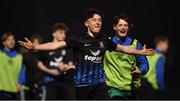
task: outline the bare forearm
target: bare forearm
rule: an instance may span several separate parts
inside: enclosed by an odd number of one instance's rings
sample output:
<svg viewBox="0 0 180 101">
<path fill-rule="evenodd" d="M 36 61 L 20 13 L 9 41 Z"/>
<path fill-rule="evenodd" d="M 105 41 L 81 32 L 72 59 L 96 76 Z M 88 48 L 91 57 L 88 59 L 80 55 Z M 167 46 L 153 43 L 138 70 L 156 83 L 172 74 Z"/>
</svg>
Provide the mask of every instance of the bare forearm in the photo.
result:
<svg viewBox="0 0 180 101">
<path fill-rule="evenodd" d="M 120 51 L 127 54 L 132 54 L 139 55 L 143 55 L 142 52 L 142 50 L 138 50 L 130 47 L 129 46 L 125 46 L 121 45 L 118 44 L 116 50 L 119 51 Z"/>
<path fill-rule="evenodd" d="M 34 50 L 55 50 L 59 48 L 64 48 L 66 45 L 65 41 L 60 41 L 62 42 L 50 42 L 43 44 L 39 44 L 41 45 L 34 46 Z"/>
<path fill-rule="evenodd" d="M 37 65 L 40 70 L 46 73 L 49 73 L 49 71 L 47 67 L 40 61 L 38 61 Z"/>
</svg>

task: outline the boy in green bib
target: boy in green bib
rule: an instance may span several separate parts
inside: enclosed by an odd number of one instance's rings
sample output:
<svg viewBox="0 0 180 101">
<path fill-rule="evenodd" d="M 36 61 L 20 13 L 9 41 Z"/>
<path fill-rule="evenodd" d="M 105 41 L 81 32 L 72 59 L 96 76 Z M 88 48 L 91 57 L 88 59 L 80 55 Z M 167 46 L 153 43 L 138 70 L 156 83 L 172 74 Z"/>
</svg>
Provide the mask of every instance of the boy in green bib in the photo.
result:
<svg viewBox="0 0 180 101">
<path fill-rule="evenodd" d="M 149 63 L 149 67 L 150 67 L 148 72 L 144 77 L 143 75 L 144 80 L 143 78 L 144 83 L 142 85 L 141 92 L 142 97 L 140 98 L 145 99 L 161 99 L 161 95 L 162 96 L 165 85 L 164 78 L 165 62 L 165 57 L 164 53 L 166 53 L 169 47 L 169 42 L 167 37 L 163 36 L 157 36 L 155 39 L 155 45 L 156 49 L 155 50 L 155 54 L 152 56 L 147 56 L 148 61 Z"/>
<path fill-rule="evenodd" d="M 106 82 L 109 88 L 108 91 L 109 95 L 111 98 L 112 99 L 136 99 L 136 93 L 135 91 L 139 88 L 140 84 L 140 81 L 139 76 L 146 74 L 148 70 L 148 63 L 146 57 L 142 55 L 131 55 L 120 52 L 112 51 L 113 52 L 107 51 L 106 51 L 104 59 L 104 67 L 107 79 Z M 113 42 L 119 44 L 127 46 L 129 46 L 132 48 L 141 50 L 143 48 L 139 41 L 133 38 L 128 36 L 128 31 L 131 26 L 132 28 L 132 24 L 130 20 L 127 16 L 122 14 L 123 15 L 116 16 L 114 20 L 113 27 L 116 32 L 116 34 L 112 39 Z"/>
<path fill-rule="evenodd" d="M 0 49 L 0 99 L 4 100 L 8 100 L 13 99 L 14 101 L 17 97 L 17 94 L 20 90 L 21 89 L 21 85 L 25 83 L 25 70 L 22 63 L 22 58 L 21 54 L 20 54 L 14 49 L 15 45 L 15 39 L 13 34 L 9 32 L 6 32 L 2 37 L 2 42 L 4 47 L 1 51 Z"/>
</svg>

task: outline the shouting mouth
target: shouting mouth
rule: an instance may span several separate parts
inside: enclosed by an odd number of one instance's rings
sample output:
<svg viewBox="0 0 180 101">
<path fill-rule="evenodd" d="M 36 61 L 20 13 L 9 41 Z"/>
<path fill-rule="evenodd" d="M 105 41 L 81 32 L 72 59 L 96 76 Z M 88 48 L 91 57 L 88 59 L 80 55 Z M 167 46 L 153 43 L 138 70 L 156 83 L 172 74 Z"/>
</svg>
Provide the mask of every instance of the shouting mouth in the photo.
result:
<svg viewBox="0 0 180 101">
<path fill-rule="evenodd" d="M 122 31 L 121 29 L 120 33 L 125 34 L 126 32 L 126 30 L 124 30 Z"/>
</svg>

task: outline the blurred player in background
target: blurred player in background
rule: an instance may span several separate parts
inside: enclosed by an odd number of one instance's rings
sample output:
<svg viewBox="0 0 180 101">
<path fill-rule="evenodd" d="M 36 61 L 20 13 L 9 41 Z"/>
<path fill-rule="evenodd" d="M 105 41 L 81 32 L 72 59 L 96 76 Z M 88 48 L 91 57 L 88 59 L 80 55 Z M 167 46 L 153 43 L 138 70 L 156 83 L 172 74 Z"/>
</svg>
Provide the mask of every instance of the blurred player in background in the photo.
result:
<svg viewBox="0 0 180 101">
<path fill-rule="evenodd" d="M 169 41 L 167 37 L 163 36 L 159 36 L 155 38 L 155 44 L 156 48 L 155 50 L 156 52 L 154 56 L 147 56 L 147 57 L 149 64 L 149 68 L 150 66 L 148 73 L 144 76 L 141 90 L 143 91 L 141 93 L 142 97 L 140 98 L 145 99 L 159 99 L 163 93 L 163 92 L 165 85 L 164 79 L 165 63 L 165 56 L 164 54 L 168 51 L 169 45 Z"/>
<path fill-rule="evenodd" d="M 43 75 L 42 71 L 38 68 L 37 63 L 40 56 L 41 58 L 41 54 L 39 52 L 35 51 L 30 51 L 23 47 L 20 48 L 22 55 L 23 53 L 23 62 L 26 68 L 26 82 L 25 84 L 28 88 L 28 90 L 26 90 L 25 95 L 26 99 L 29 100 L 34 100 L 32 99 L 40 100 L 42 96 L 42 87 L 43 79 Z M 35 34 L 31 36 L 30 40 L 32 41 L 33 45 L 37 45 L 41 43 L 42 43 L 42 39 L 39 34 Z"/>
<path fill-rule="evenodd" d="M 46 74 L 44 80 L 45 85 L 46 89 L 47 92 L 46 97 L 47 100 L 66 99 L 76 99 L 74 85 L 73 78 L 74 80 L 74 70 L 73 57 L 72 50 L 71 49 L 63 48 L 64 49 L 59 49 L 52 51 L 47 51 L 43 53 L 43 57 L 40 58 L 38 63 L 38 67 Z M 55 43 L 59 42 L 60 41 L 64 41 L 66 37 L 66 34 L 68 30 L 68 26 L 63 23 L 57 23 L 53 25 L 52 30 L 52 34 L 53 38 L 52 42 Z M 47 46 L 50 47 L 52 46 Z"/>
<path fill-rule="evenodd" d="M 10 32 L 7 32 L 3 34 L 1 38 L 2 42 L 2 43 L 4 47 L 1 51 L 0 49 L 0 99 L 5 100 L 16 100 L 17 98 L 17 94 L 22 90 L 22 86 L 25 82 L 25 69 L 23 63 L 23 58 L 21 54 L 15 49 L 15 45 L 16 43 L 14 35 Z"/>
</svg>

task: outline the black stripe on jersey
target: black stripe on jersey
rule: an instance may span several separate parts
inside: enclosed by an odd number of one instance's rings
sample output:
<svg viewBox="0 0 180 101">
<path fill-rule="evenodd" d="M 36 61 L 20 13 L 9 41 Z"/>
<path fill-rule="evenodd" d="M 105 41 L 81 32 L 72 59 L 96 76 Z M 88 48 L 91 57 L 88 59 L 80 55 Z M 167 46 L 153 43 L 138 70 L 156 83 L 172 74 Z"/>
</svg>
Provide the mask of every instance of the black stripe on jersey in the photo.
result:
<svg viewBox="0 0 180 101">
<path fill-rule="evenodd" d="M 80 65 L 81 68 L 79 69 L 80 75 L 79 79 L 80 78 L 79 82 L 81 83 L 81 82 L 85 80 L 82 80 L 82 76 L 85 76 L 83 75 L 85 70 L 83 70 L 87 68 L 83 68 L 86 66 L 86 61 L 82 61 L 84 60 L 82 58 Z"/>
<path fill-rule="evenodd" d="M 85 82 L 88 82 L 89 80 L 89 73 L 91 72 L 90 68 L 92 68 L 89 66 L 92 66 L 92 63 L 88 62 L 86 68 L 86 74 L 83 75 L 86 75 Z"/>
<path fill-rule="evenodd" d="M 100 72 L 100 68 L 101 68 L 99 64 L 98 63 L 96 75 L 98 77 L 94 78 L 94 82 L 95 81 L 99 80 Z"/>
<path fill-rule="evenodd" d="M 76 69 L 75 78 L 78 83 L 81 81 L 81 73 L 82 65 L 81 67 L 82 61 L 80 58 L 77 58 L 77 63 L 76 67 L 75 71 Z M 77 57 L 78 57 L 78 56 L 77 55 Z"/>
<path fill-rule="evenodd" d="M 98 68 L 99 64 L 94 64 L 93 68 L 92 77 L 92 81 L 96 80 L 94 79 L 98 77 L 97 76 Z"/>
<path fill-rule="evenodd" d="M 96 64 L 92 63 L 90 66 L 89 74 L 88 81 L 88 82 L 92 82 L 93 80 L 93 75 L 95 68 Z"/>
<path fill-rule="evenodd" d="M 99 76 L 98 74 L 99 77 L 97 78 L 102 79 L 102 77 L 103 71 L 101 66 L 103 65 L 100 65 L 99 68 Z"/>
<path fill-rule="evenodd" d="M 87 70 L 88 62 L 86 61 L 84 61 L 82 65 L 81 73 L 82 77 L 81 76 L 81 81 L 84 82 L 86 81 L 87 74 Z"/>
</svg>

